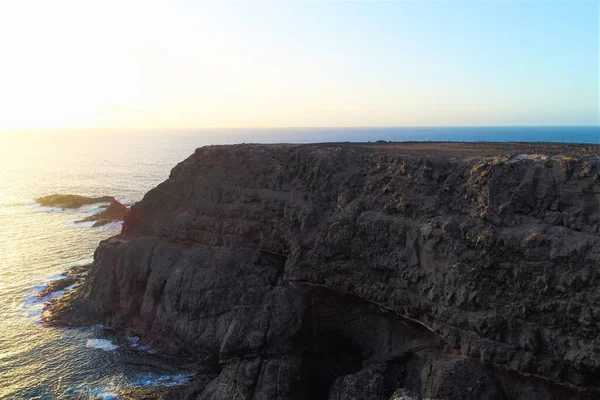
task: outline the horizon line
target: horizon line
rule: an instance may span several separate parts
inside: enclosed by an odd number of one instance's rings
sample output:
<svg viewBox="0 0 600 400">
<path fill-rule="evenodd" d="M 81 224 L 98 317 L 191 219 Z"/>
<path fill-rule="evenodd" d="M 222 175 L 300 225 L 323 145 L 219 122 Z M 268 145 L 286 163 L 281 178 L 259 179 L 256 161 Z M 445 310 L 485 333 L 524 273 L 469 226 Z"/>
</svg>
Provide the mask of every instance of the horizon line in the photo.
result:
<svg viewBox="0 0 600 400">
<path fill-rule="evenodd" d="M 596 128 L 600 129 L 600 123 L 595 124 L 551 125 L 534 125 L 530 124 L 524 125 L 382 125 L 346 126 L 225 126 L 203 127 L 193 127 L 185 128 L 177 127 L 169 128 L 165 127 L 153 128 L 48 128 L 0 130 L 0 134 L 37 133 L 105 132 L 108 133 L 131 132 L 183 131 L 210 131 L 234 130 L 238 129 L 243 130 L 267 130 L 296 129 L 309 130 L 322 129 L 335 130 L 384 129 L 446 129 L 453 128 L 457 129 L 488 128 Z"/>
</svg>

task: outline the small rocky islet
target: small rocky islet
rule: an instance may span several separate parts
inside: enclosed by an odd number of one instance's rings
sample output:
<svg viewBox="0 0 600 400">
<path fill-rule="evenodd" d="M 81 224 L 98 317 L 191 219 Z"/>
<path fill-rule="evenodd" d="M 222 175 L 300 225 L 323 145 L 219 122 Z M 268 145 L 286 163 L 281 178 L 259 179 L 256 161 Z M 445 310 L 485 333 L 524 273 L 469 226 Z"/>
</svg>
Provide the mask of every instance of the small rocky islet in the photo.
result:
<svg viewBox="0 0 600 400">
<path fill-rule="evenodd" d="M 48 207 L 57 207 L 67 209 L 79 208 L 85 205 L 100 203 L 112 203 L 118 201 L 112 196 L 89 197 L 87 196 L 68 194 L 54 194 L 40 197 L 35 200 L 38 204 Z"/>
<path fill-rule="evenodd" d="M 186 385 L 153 393 L 137 393 L 146 398 L 210 400 L 231 399 L 481 399 L 498 400 L 591 399 L 600 398 L 600 174 L 600 145 L 497 143 L 332 143 L 301 145 L 242 145 L 202 147 L 172 170 L 170 178 L 151 191 L 127 213 L 121 233 L 100 243 L 85 282 L 48 307 L 47 324 L 73 326 L 100 322 L 115 329 L 134 330 L 167 353 L 184 355 L 205 367 Z"/>
<path fill-rule="evenodd" d="M 77 223 L 95 221 L 93 227 L 101 226 L 111 222 L 123 221 L 124 217 L 129 209 L 112 196 L 89 197 L 85 196 L 69 194 L 64 195 L 60 194 L 54 194 L 37 198 L 35 201 L 42 206 L 51 207 L 56 207 L 64 209 L 76 209 L 86 205 L 101 203 L 110 203 L 99 207 L 104 209 L 81 220 L 75 221 Z"/>
</svg>

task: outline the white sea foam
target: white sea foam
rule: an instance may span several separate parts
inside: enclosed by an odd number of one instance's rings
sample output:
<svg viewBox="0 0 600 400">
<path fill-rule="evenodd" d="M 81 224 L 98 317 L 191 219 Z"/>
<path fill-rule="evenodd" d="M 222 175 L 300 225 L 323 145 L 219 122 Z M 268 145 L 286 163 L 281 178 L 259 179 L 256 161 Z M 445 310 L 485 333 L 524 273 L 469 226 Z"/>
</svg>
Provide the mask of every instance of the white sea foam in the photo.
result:
<svg viewBox="0 0 600 400">
<path fill-rule="evenodd" d="M 127 339 L 131 348 L 149 353 L 150 354 L 155 354 L 157 351 L 153 349 L 148 346 L 143 345 L 139 343 L 139 337 L 132 336 L 128 336 Z"/>
<path fill-rule="evenodd" d="M 91 393 L 94 399 L 110 400 L 114 400 L 118 399 L 118 393 L 115 392 L 111 390 L 106 390 L 98 389 Z"/>
<path fill-rule="evenodd" d="M 94 399 L 111 400 L 115 400 L 119 398 L 118 393 L 121 387 L 141 388 L 146 387 L 159 387 L 157 386 L 169 387 L 181 385 L 187 383 L 193 375 L 189 374 L 162 375 L 149 372 L 145 372 L 136 375 L 133 379 L 128 380 L 124 380 L 113 377 L 110 382 L 104 382 L 102 389 L 96 389 L 90 392 L 89 389 L 84 391 Z"/>
<path fill-rule="evenodd" d="M 94 203 L 89 205 L 85 205 L 81 207 L 86 213 L 90 214 L 94 214 L 98 212 L 104 211 L 108 205 L 109 206 L 112 203 L 108 202 L 100 202 L 98 203 Z"/>
<path fill-rule="evenodd" d="M 131 346 L 134 347 L 138 346 L 139 341 L 139 337 L 135 336 L 128 336 L 127 339 Z"/>
<path fill-rule="evenodd" d="M 117 349 L 119 346 L 106 339 L 87 339 L 86 343 L 86 347 L 91 348 L 98 349 L 106 351 L 111 351 Z"/>
<path fill-rule="evenodd" d="M 157 381 L 158 385 L 171 387 L 172 386 L 176 386 L 181 385 L 188 382 L 190 380 L 191 376 L 192 375 L 180 374 L 179 375 L 167 376 L 162 376 L 158 377 Z"/>
<path fill-rule="evenodd" d="M 88 257 L 90 258 L 87 258 L 73 262 L 69 264 L 68 263 L 68 267 L 84 266 L 85 265 L 92 264 L 94 260 L 94 258 L 92 257 Z"/>
<path fill-rule="evenodd" d="M 78 282 L 59 290 L 55 291 L 39 299 L 38 302 L 39 302 L 43 303 L 56 298 L 60 297 L 80 284 Z"/>
<path fill-rule="evenodd" d="M 46 278 L 47 281 L 53 281 L 67 278 L 67 276 L 61 273 L 61 274 L 52 275 L 52 276 Z M 46 284 L 44 288 L 48 286 Z"/>
<path fill-rule="evenodd" d="M 191 378 L 193 374 L 158 375 L 160 374 L 148 372 L 137 374 L 132 380 L 124 380 L 113 377 L 110 382 L 105 382 L 100 389 L 96 389 L 92 391 L 86 390 L 82 392 L 87 394 L 86 398 L 108 400 L 115 400 L 120 396 L 118 395 L 120 388 L 125 387 L 135 388 L 152 387 L 159 387 L 157 386 L 169 387 L 181 385 L 187 383 Z"/>
<path fill-rule="evenodd" d="M 41 317 L 43 313 L 44 303 L 38 297 L 39 293 L 48 285 L 44 286 L 36 286 L 32 291 L 32 295 L 26 298 L 22 308 L 26 313 L 27 318 L 33 320 L 34 324 L 41 324 Z"/>
<path fill-rule="evenodd" d="M 43 312 L 43 306 L 41 307 L 32 307 L 27 314 L 27 318 L 34 320 L 34 325 L 40 325 L 41 323 L 41 319 Z"/>
<path fill-rule="evenodd" d="M 131 386 L 136 387 L 163 386 L 169 387 L 181 385 L 186 383 L 192 378 L 192 374 L 161 375 L 149 373 L 143 373 L 138 376 L 131 384 Z"/>
<path fill-rule="evenodd" d="M 47 285 L 37 285 L 32 288 L 31 295 L 26 298 L 24 302 L 23 308 L 27 313 L 27 318 L 33 319 L 35 324 L 40 324 L 45 305 L 45 303 L 53 299 L 60 297 L 70 290 L 76 287 L 80 283 L 76 283 L 64 288 L 51 293 L 39 299 L 39 294 L 49 286 Z M 55 280 L 63 278 L 65 277 L 58 275 L 51 280 Z"/>
<path fill-rule="evenodd" d="M 94 224 L 97 221 L 87 221 L 79 222 L 81 221 L 77 221 L 73 223 L 79 227 L 88 228 L 92 228 Z"/>
</svg>

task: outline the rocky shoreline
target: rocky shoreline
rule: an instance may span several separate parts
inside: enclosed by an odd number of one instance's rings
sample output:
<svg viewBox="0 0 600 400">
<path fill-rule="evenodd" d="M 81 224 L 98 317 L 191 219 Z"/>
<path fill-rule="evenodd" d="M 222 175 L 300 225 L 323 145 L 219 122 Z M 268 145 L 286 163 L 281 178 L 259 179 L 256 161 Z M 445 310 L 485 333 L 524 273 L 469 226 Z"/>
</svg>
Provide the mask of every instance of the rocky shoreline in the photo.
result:
<svg viewBox="0 0 600 400">
<path fill-rule="evenodd" d="M 133 329 L 171 353 L 185 354 L 210 367 L 211 373 L 181 389 L 174 398 L 205 399 L 387 399 L 403 397 L 449 399 L 590 399 L 600 397 L 600 291 L 600 146 L 563 144 L 417 143 L 331 144 L 305 145 L 244 145 L 203 147 L 173 169 L 168 180 L 146 194 L 127 214 L 121 234 L 102 242 L 95 253 L 94 264 L 83 285 L 50 307 L 47 323 L 74 325 L 100 321 L 120 329 Z"/>
<path fill-rule="evenodd" d="M 101 203 L 109 203 L 99 206 L 102 210 L 80 220 L 74 222 L 79 223 L 94 221 L 93 227 L 101 226 L 113 222 L 123 221 L 129 209 L 112 196 L 90 197 L 85 196 L 68 194 L 64 195 L 60 194 L 54 194 L 41 197 L 34 200 L 40 205 L 48 207 L 58 207 L 63 209 L 76 209 L 86 205 Z"/>
</svg>

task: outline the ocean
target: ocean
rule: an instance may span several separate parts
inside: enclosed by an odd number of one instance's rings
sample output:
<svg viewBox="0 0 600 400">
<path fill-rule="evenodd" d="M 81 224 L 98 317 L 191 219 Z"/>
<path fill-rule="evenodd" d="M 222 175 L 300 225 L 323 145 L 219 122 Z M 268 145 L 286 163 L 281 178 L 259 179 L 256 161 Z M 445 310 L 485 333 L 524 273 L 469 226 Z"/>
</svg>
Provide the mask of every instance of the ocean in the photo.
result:
<svg viewBox="0 0 600 400">
<path fill-rule="evenodd" d="M 596 127 L 568 127 L 490 128 L 476 127 L 471 128 L 384 128 L 324 129 L 314 128 L 205 130 L 133 132 L 119 134 L 75 133 L 0 135 L 0 399 L 115 398 L 118 389 L 129 386 L 141 387 L 180 384 L 189 378 L 191 371 L 141 345 L 136 337 L 114 332 L 99 325 L 87 328 L 52 328 L 41 325 L 41 312 L 45 299 L 37 300 L 37 294 L 51 281 L 58 278 L 70 266 L 90 263 L 98 242 L 120 232 L 121 223 L 114 223 L 99 227 L 73 222 L 98 211 L 98 204 L 74 210 L 64 210 L 39 206 L 33 199 L 55 193 L 93 196 L 112 195 L 125 204 L 130 205 L 141 199 L 148 190 L 167 178 L 172 167 L 201 145 L 250 142 L 266 142 L 399 141 L 548 141 L 600 144 L 600 129 Z"/>
</svg>

